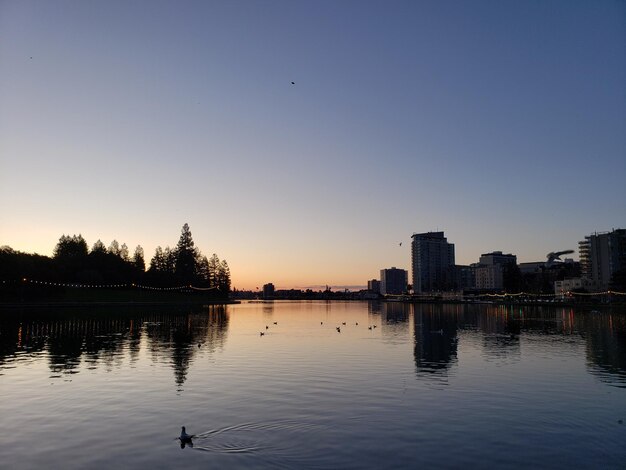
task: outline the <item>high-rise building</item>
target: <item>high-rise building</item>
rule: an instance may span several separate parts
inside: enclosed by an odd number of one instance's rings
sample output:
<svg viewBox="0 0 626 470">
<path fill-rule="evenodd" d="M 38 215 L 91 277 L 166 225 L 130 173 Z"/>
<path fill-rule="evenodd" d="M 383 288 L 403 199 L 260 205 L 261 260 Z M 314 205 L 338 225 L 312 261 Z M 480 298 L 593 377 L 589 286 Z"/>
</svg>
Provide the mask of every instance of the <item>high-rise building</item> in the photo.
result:
<svg viewBox="0 0 626 470">
<path fill-rule="evenodd" d="M 400 295 L 406 293 L 408 282 L 408 274 L 406 270 L 393 267 L 389 269 L 382 269 L 380 272 L 380 293 L 383 295 Z"/>
<path fill-rule="evenodd" d="M 275 292 L 275 287 L 272 283 L 268 283 L 264 285 L 263 286 L 263 298 L 266 299 L 270 299 L 274 298 Z"/>
<path fill-rule="evenodd" d="M 415 293 L 442 291 L 448 290 L 453 287 L 453 280 L 455 261 L 454 244 L 448 243 L 443 232 L 427 232 L 427 233 L 412 234 L 412 271 L 413 289 Z"/>
<path fill-rule="evenodd" d="M 581 271 L 582 277 L 591 280 L 595 287 L 604 291 L 609 288 L 613 274 L 618 271 L 626 268 L 626 229 L 616 229 L 610 232 L 595 233 L 585 237 L 585 240 L 579 242 L 579 248 Z"/>
</svg>

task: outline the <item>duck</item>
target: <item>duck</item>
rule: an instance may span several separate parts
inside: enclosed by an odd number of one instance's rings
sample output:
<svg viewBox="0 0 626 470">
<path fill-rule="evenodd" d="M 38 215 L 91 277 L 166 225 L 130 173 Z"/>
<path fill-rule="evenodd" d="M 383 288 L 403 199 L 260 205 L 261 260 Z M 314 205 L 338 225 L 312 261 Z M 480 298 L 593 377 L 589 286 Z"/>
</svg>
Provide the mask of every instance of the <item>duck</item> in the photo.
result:
<svg viewBox="0 0 626 470">
<path fill-rule="evenodd" d="M 181 434 L 179 438 L 181 442 L 190 442 L 191 440 L 194 436 L 186 433 L 186 429 L 185 426 L 182 426 Z"/>
</svg>

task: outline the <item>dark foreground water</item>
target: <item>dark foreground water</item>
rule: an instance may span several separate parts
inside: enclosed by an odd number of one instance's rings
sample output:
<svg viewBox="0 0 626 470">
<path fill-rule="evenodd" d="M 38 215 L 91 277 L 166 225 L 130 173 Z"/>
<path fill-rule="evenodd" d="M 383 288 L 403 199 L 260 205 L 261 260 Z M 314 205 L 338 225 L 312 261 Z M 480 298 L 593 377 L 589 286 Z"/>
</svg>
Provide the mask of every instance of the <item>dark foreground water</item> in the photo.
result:
<svg viewBox="0 0 626 470">
<path fill-rule="evenodd" d="M 626 468 L 626 315 L 614 312 L 591 313 L 562 308 L 419 305 L 319 302 L 252 303 L 211 308 L 75 310 L 1 313 L 0 324 L 0 468 L 298 468 L 329 469 L 438 468 Z M 198 436 L 184 450 L 177 439 L 182 425 Z"/>
</svg>

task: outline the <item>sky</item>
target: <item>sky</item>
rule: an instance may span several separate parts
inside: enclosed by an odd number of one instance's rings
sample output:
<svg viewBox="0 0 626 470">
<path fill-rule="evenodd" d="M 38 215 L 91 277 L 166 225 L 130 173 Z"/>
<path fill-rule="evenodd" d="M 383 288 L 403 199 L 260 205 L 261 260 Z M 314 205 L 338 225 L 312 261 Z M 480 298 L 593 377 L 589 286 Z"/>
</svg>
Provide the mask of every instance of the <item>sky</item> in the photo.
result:
<svg viewBox="0 0 626 470">
<path fill-rule="evenodd" d="M 184 222 L 189 224 L 196 245 L 207 257 L 214 253 L 229 263 L 234 288 L 253 289 L 271 281 L 279 288 L 318 286 L 361 286 L 390 266 L 410 270 L 410 242 L 412 233 L 441 230 L 455 246 L 457 265 L 477 262 L 481 253 L 499 250 L 516 254 L 519 262 L 544 260 L 549 251 L 572 249 L 588 234 L 626 226 L 626 2 L 617 0 L 485 1 L 278 1 L 63 1 L 0 0 L 0 243 L 21 251 L 51 255 L 61 234 L 82 234 L 90 247 L 97 240 L 143 246 L 148 261 L 158 246 L 176 245 Z"/>
</svg>

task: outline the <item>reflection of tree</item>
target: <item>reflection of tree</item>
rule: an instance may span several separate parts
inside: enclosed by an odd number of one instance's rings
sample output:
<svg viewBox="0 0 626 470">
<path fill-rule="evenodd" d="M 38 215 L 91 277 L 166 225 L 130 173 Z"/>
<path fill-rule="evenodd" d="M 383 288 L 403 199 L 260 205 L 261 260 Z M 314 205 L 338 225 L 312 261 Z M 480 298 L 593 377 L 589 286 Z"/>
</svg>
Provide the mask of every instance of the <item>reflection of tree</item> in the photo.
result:
<svg viewBox="0 0 626 470">
<path fill-rule="evenodd" d="M 445 374 L 456 360 L 457 354 L 457 325 L 459 312 L 454 305 L 428 304 L 416 304 L 414 316 L 415 341 L 414 346 L 414 356 L 418 375 L 425 374 Z"/>
<path fill-rule="evenodd" d="M 225 340 L 228 324 L 228 314 L 225 306 L 216 305 L 207 307 L 200 311 L 194 311 L 184 314 L 169 315 L 161 321 L 146 323 L 145 330 L 149 340 L 149 346 L 155 359 L 165 353 L 170 356 L 171 365 L 174 369 L 175 381 L 179 388 L 183 385 L 186 380 L 189 368 L 196 356 L 205 350 L 212 354 L 217 348 L 222 348 Z"/>
<path fill-rule="evenodd" d="M 3 319 L 0 323 L 0 366 L 3 366 L 7 360 L 7 358 L 14 357 L 19 349 L 22 347 L 22 339 L 23 335 L 21 326 L 19 322 L 11 318 L 9 319 Z"/>
<path fill-rule="evenodd" d="M 41 313 L 0 319 L 0 366 L 20 355 L 20 360 L 26 360 L 39 351 L 47 350 L 50 370 L 54 373 L 76 373 L 83 361 L 89 369 L 104 366 L 108 369 L 120 368 L 126 353 L 132 362 L 138 359 L 143 339 L 151 352 L 153 361 L 158 362 L 165 358 L 174 366 L 176 383 L 180 386 L 184 383 L 190 365 L 197 354 L 207 352 L 211 354 L 224 346 L 228 324 L 228 314 L 225 306 L 211 306 L 186 312 L 173 312 L 169 311 L 152 313 L 120 311 L 113 313 L 108 310 L 70 313 L 50 311 Z"/>
</svg>

